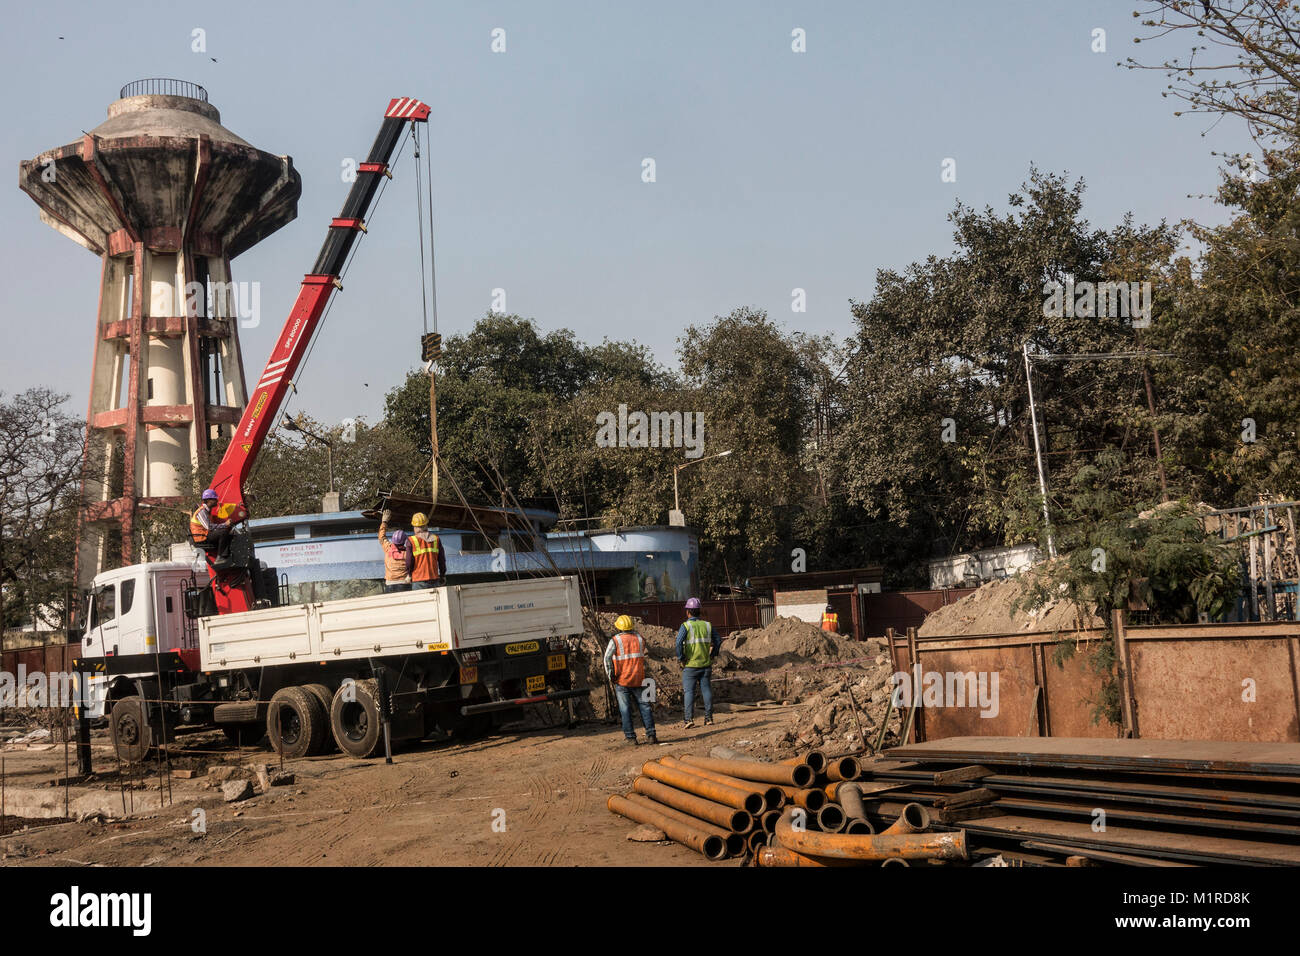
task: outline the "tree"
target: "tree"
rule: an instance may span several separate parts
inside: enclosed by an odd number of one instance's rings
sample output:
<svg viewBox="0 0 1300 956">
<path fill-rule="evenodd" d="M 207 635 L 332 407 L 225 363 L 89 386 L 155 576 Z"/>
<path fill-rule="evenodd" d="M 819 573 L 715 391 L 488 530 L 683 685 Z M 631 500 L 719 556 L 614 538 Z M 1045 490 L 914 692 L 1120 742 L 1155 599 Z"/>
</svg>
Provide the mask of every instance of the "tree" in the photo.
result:
<svg viewBox="0 0 1300 956">
<path fill-rule="evenodd" d="M 64 410 L 67 396 L 44 387 L 34 387 L 4 400 L 0 394 L 0 586 L 3 596 L 3 626 L 14 627 L 28 623 L 56 627 L 61 623 L 72 581 L 77 515 L 79 466 L 82 449 L 82 423 Z"/>
<path fill-rule="evenodd" d="M 1177 236 L 1167 224 L 1138 228 L 1128 218 L 1109 231 L 1092 228 L 1082 215 L 1084 184 L 1031 169 L 1029 181 L 1007 201 L 1012 213 L 979 212 L 959 204 L 952 215 L 957 252 L 948 258 L 932 257 L 901 272 L 879 271 L 876 294 L 869 302 L 852 302 L 856 328 L 846 373 L 846 421 L 835 437 L 840 482 L 868 516 L 936 543 L 938 553 L 1032 540 L 1040 534 L 1041 516 L 1023 351 L 1026 341 L 1034 353 L 1096 354 L 1134 350 L 1133 313 L 1141 301 L 1121 301 L 1115 285 L 1103 299 L 1104 284 L 1149 282 L 1156 312 L 1168 294 L 1165 266 Z M 1122 362 L 1083 362 L 1035 366 L 1034 387 L 1045 457 L 1055 484 L 1105 448 L 1124 448 L 1143 487 L 1156 483 L 1140 366 Z M 923 557 L 915 554 L 911 571 L 919 579 Z"/>
<path fill-rule="evenodd" d="M 1126 58 L 1128 68 L 1165 71 L 1170 81 L 1163 96 L 1171 96 L 1188 104 L 1186 112 L 1220 117 L 1230 115 L 1244 119 L 1251 134 L 1261 144 L 1295 140 L 1300 110 L 1300 7 L 1284 0 L 1197 0 L 1160 0 L 1133 15 L 1158 32 L 1134 42 L 1150 41 L 1168 36 L 1192 34 L 1192 45 L 1189 53 L 1153 64 Z"/>
<path fill-rule="evenodd" d="M 570 402 L 593 385 L 624 381 L 664 388 L 672 377 L 653 361 L 647 349 L 635 343 L 606 340 L 599 346 L 584 346 L 567 328 L 542 335 L 533 321 L 514 315 L 488 314 L 466 333 L 445 339 L 437 376 L 438 436 L 442 468 L 471 502 L 501 505 L 501 480 L 520 498 L 534 504 L 553 496 L 536 451 L 540 443 L 537 422 L 554 421 L 553 409 Z M 422 369 L 409 372 L 404 383 L 386 394 L 384 422 L 403 433 L 426 458 L 431 453 L 428 376 Z M 444 482 L 443 496 L 456 493 Z"/>
</svg>

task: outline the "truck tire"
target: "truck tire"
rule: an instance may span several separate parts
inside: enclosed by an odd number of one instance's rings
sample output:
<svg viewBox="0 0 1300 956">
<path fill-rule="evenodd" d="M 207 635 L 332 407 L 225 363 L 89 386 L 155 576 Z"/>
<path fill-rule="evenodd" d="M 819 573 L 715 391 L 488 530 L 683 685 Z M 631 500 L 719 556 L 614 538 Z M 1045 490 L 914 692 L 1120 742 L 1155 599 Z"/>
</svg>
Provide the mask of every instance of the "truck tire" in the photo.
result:
<svg viewBox="0 0 1300 956">
<path fill-rule="evenodd" d="M 373 756 L 382 749 L 383 733 L 378 700 L 378 682 L 372 678 L 343 684 L 333 697 L 330 712 L 330 727 L 335 741 L 341 751 L 353 757 L 366 758 Z M 355 699 L 350 701 L 345 699 L 349 686 L 353 688 Z"/>
<path fill-rule="evenodd" d="M 323 684 L 314 683 L 303 685 L 303 688 L 313 695 L 320 702 L 325 723 L 325 730 L 322 734 L 320 744 L 313 754 L 322 754 L 331 752 L 334 748 L 334 742 L 329 727 L 329 715 L 332 707 L 333 693 Z"/>
<path fill-rule="evenodd" d="M 125 762 L 139 762 L 149 754 L 158 738 L 160 728 L 150 719 L 143 701 L 139 696 L 128 696 L 117 701 L 113 706 L 110 718 L 111 736 L 118 756 Z"/>
<path fill-rule="evenodd" d="M 265 739 L 266 733 L 265 726 L 260 722 L 253 723 L 227 723 L 221 725 L 221 729 L 229 741 L 241 747 L 258 746 Z"/>
<path fill-rule="evenodd" d="M 304 757 L 318 752 L 328 732 L 326 714 L 317 697 L 304 687 L 289 687 L 278 690 L 273 696 L 268 710 L 266 726 L 272 749 L 288 758 Z"/>
</svg>

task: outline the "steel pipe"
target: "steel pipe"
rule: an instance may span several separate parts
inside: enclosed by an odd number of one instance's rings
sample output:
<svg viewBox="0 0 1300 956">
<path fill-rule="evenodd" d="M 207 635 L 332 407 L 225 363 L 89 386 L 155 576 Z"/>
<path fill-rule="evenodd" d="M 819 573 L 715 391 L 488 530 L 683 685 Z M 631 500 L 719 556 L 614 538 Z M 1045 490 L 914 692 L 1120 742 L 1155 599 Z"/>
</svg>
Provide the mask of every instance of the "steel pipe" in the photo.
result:
<svg viewBox="0 0 1300 956">
<path fill-rule="evenodd" d="M 811 813 L 817 812 L 827 801 L 827 794 L 821 789 L 803 789 L 791 787 L 781 787 L 782 791 L 789 801 Z"/>
<path fill-rule="evenodd" d="M 850 756 L 831 759 L 827 764 L 825 771 L 826 778 L 831 782 L 856 780 L 861 775 L 861 766 L 857 759 Z"/>
<path fill-rule="evenodd" d="M 658 761 L 661 765 L 693 774 L 712 781 L 759 794 L 764 798 L 764 810 L 779 810 L 785 805 L 786 797 L 781 788 L 775 785 L 767 785 L 738 778 L 682 763 L 675 758 L 667 756 Z"/>
<path fill-rule="evenodd" d="M 788 765 L 784 764 L 765 764 L 753 762 L 720 760 L 690 755 L 686 755 L 680 758 L 683 763 L 748 780 L 802 788 L 810 786 L 815 778 L 815 772 L 805 763 Z"/>
<path fill-rule="evenodd" d="M 660 782 L 714 802 L 756 814 L 762 812 L 765 802 L 762 794 L 740 789 L 706 779 L 691 772 L 665 766 L 654 760 L 643 764 L 642 771 L 644 775 Z"/>
<path fill-rule="evenodd" d="M 905 805 L 894 823 L 882 831 L 881 835 L 918 833 L 927 830 L 931 824 L 928 812 L 921 804 L 913 802 Z"/>
<path fill-rule="evenodd" d="M 834 803 L 827 803 L 817 812 L 816 819 L 818 828 L 823 832 L 832 833 L 840 832 L 845 826 L 847 819 L 842 809 Z"/>
<path fill-rule="evenodd" d="M 849 819 L 866 820 L 867 815 L 860 788 L 855 783 L 843 783 L 837 787 L 838 802 Z"/>
<path fill-rule="evenodd" d="M 760 819 L 761 828 L 767 833 L 771 834 L 775 832 L 776 825 L 780 818 L 783 811 L 776 811 L 774 810 L 763 813 Z"/>
<path fill-rule="evenodd" d="M 874 827 L 869 821 L 862 819 L 849 819 L 841 832 L 853 835 L 873 834 L 876 832 Z"/>
<path fill-rule="evenodd" d="M 746 837 L 749 849 L 752 853 L 757 853 L 759 849 L 768 846 L 772 835 L 768 833 L 761 827 L 755 827 Z"/>
<path fill-rule="evenodd" d="M 803 756 L 790 758 L 780 761 L 781 765 L 796 765 L 800 763 L 805 763 L 811 767 L 815 773 L 820 773 L 825 770 L 827 763 L 827 759 L 826 755 L 823 751 L 814 749 Z"/>
<path fill-rule="evenodd" d="M 807 867 L 824 868 L 829 866 L 844 865 L 844 861 L 825 861 L 802 855 L 781 846 L 761 847 L 756 853 L 756 864 L 760 867 L 774 868 L 783 867 Z"/>
<path fill-rule="evenodd" d="M 747 845 L 747 835 L 735 832 L 705 821 L 654 800 L 644 794 L 635 791 L 626 795 L 625 799 L 643 805 L 656 812 L 706 833 L 722 838 L 726 844 L 728 856 L 736 857 L 744 855 Z"/>
<path fill-rule="evenodd" d="M 754 825 L 754 817 L 746 811 L 719 804 L 699 796 L 670 787 L 647 777 L 638 777 L 633 783 L 633 789 L 661 803 L 734 832 L 745 833 Z"/>
<path fill-rule="evenodd" d="M 881 867 L 892 866 L 902 866 L 906 867 L 911 865 L 906 860 L 900 857 L 887 858 L 881 862 Z"/>
<path fill-rule="evenodd" d="M 793 808 L 786 808 L 777 822 L 775 830 L 776 840 L 781 846 L 807 856 L 860 861 L 877 861 L 894 857 L 906 859 L 967 859 L 967 848 L 965 830 L 928 834 L 898 834 L 852 835 L 811 831 L 794 831 L 791 822 Z"/>
<path fill-rule="evenodd" d="M 710 860 L 722 860 L 727 853 L 725 840 L 715 835 L 708 834 L 666 816 L 643 805 L 637 804 L 617 795 L 611 795 L 607 801 L 607 807 L 610 811 L 634 821 L 662 830 L 669 838 L 700 853 Z"/>
</svg>

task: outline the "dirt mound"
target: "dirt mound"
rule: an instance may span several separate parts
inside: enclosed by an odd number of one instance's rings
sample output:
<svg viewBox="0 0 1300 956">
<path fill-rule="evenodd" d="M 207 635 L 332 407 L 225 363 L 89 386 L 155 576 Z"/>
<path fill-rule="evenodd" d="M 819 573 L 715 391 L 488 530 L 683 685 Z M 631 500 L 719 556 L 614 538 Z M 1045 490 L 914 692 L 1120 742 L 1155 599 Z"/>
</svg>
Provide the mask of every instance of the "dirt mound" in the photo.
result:
<svg viewBox="0 0 1300 956">
<path fill-rule="evenodd" d="M 779 617 L 765 628 L 739 631 L 724 640 L 723 646 L 742 662 L 742 666 L 752 670 L 755 666 L 769 667 L 801 661 L 849 659 L 859 655 L 863 648 L 857 643 L 822 630 L 817 626 L 795 618 Z"/>
<path fill-rule="evenodd" d="M 1064 599 L 1050 601 L 1036 610 L 1014 610 L 1015 604 L 1023 598 L 1035 572 L 1029 571 L 1019 576 L 991 582 L 956 602 L 930 613 L 918 630 L 920 636 L 943 635 L 1000 634 L 1062 631 L 1102 627 L 1102 621 L 1072 602 Z"/>
</svg>

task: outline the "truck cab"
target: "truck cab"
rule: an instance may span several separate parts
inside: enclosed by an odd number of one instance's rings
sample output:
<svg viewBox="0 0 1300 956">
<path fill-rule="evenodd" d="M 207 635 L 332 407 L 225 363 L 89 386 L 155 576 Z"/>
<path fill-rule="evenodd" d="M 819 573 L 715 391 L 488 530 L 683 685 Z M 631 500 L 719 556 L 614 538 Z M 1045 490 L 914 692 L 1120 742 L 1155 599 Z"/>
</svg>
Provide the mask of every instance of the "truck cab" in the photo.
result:
<svg viewBox="0 0 1300 956">
<path fill-rule="evenodd" d="M 197 639 L 185 616 L 185 590 L 194 585 L 195 566 L 183 562 L 169 561 L 139 564 L 105 571 L 95 577 L 87 597 L 86 625 L 81 644 L 82 659 L 111 658 L 139 658 L 139 676 L 155 674 L 157 668 L 153 659 L 159 652 L 178 652 L 182 657 L 193 656 L 197 665 Z M 90 702 L 87 715 L 93 718 L 105 716 L 105 704 L 112 697 L 123 696 L 113 688 L 113 683 L 123 683 L 122 693 L 130 693 L 130 678 L 138 669 L 129 667 L 127 674 L 94 674 L 89 682 Z"/>
</svg>

